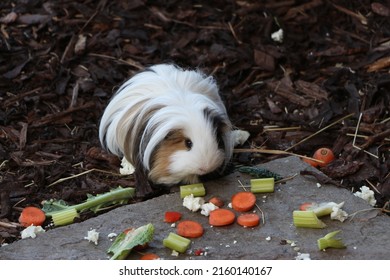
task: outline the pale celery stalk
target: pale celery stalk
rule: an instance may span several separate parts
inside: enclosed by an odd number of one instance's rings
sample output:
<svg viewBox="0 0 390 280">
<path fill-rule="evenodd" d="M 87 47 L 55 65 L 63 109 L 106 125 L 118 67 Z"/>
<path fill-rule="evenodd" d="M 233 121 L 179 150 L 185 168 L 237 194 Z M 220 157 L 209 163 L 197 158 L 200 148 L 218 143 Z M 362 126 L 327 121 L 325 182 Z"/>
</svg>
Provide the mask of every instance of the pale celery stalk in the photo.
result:
<svg viewBox="0 0 390 280">
<path fill-rule="evenodd" d="M 187 249 L 189 246 L 191 242 L 191 240 L 183 237 L 171 232 L 168 236 L 167 238 L 163 239 L 163 245 L 168 248 L 176 251 L 180 253 L 184 253 Z"/>
<path fill-rule="evenodd" d="M 325 216 L 331 214 L 333 211 L 333 207 L 337 207 L 339 208 L 343 207 L 344 203 L 345 202 L 340 202 L 342 203 L 338 204 L 334 202 L 322 202 L 324 203 L 316 204 L 318 203 L 313 203 L 312 206 L 309 207 L 305 210 L 315 212 L 318 218 L 319 217 Z"/>
<path fill-rule="evenodd" d="M 74 218 L 79 217 L 78 213 L 88 210 L 90 210 L 96 213 L 97 212 L 105 209 L 104 207 L 127 203 L 130 198 L 134 196 L 135 190 L 134 188 L 123 188 L 119 187 L 106 193 L 93 196 L 89 196 L 85 202 L 75 205 L 68 205 L 63 201 L 44 201 L 43 209 L 47 217 L 52 217 L 55 226 L 61 226 L 73 223 Z"/>
<path fill-rule="evenodd" d="M 323 228 L 327 225 L 320 220 L 319 220 L 315 213 L 312 211 L 301 211 L 295 210 L 297 211 L 293 211 L 293 222 L 296 227 L 315 228 Z"/>
<path fill-rule="evenodd" d="M 271 178 L 267 178 L 253 179 L 250 180 L 251 190 L 252 193 L 265 193 L 274 192 L 274 182 L 275 180 L 272 176 Z"/>
<path fill-rule="evenodd" d="M 195 183 L 197 184 L 184 185 L 180 186 L 180 194 L 181 198 L 183 198 L 191 194 L 193 194 L 194 197 L 205 196 L 206 192 L 204 185 L 201 183 Z"/>
<path fill-rule="evenodd" d="M 317 240 L 319 250 L 323 250 L 327 248 L 346 248 L 346 247 L 342 240 L 334 238 L 341 230 L 337 230 L 329 233 L 323 237 Z"/>
<path fill-rule="evenodd" d="M 79 215 L 76 209 L 74 208 L 69 208 L 71 209 L 66 209 L 59 211 L 55 212 L 51 214 L 52 220 L 55 226 L 67 225 L 73 223 L 74 219 L 79 217 Z"/>
</svg>

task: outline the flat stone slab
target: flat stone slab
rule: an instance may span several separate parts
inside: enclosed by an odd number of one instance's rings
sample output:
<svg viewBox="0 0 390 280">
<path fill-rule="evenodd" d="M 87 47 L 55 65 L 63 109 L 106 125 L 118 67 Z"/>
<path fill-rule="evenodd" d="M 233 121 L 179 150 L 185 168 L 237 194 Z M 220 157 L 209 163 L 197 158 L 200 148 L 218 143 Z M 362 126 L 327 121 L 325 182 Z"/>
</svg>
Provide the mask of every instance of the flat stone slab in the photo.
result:
<svg viewBox="0 0 390 280">
<path fill-rule="evenodd" d="M 390 259 L 390 245 L 387 232 L 390 227 L 390 217 L 379 213 L 375 216 L 375 210 L 363 211 L 343 222 L 332 220 L 328 217 L 321 218 L 328 226 L 323 229 L 296 228 L 293 224 L 292 212 L 305 202 L 345 202 L 343 209 L 350 214 L 366 209 L 372 208 L 367 202 L 355 196 L 347 190 L 331 185 L 317 186 L 315 178 L 299 175 L 301 170 L 318 171 L 295 157 L 287 157 L 269 162 L 260 166 L 276 172 L 285 177 L 299 174 L 283 184 L 276 184 L 274 193 L 257 194 L 257 203 L 265 215 L 265 223 L 253 228 L 244 228 L 235 223 L 224 227 L 212 227 L 208 225 L 208 218 L 198 212 L 194 213 L 183 207 L 179 193 L 175 192 L 140 203 L 123 206 L 101 215 L 83 222 L 50 230 L 33 238 L 21 240 L 0 248 L 0 259 L 16 260 L 27 259 L 106 259 L 110 257 L 106 252 L 112 243 L 107 236 L 111 233 L 119 233 L 128 228 L 133 228 L 152 223 L 155 228 L 154 238 L 146 252 L 152 252 L 164 259 L 279 259 L 296 259 L 298 252 L 310 254 L 310 259 L 358 259 L 362 260 L 383 259 Z M 163 221 L 165 211 L 178 211 L 183 214 L 182 219 L 198 220 L 204 227 L 205 231 L 202 237 L 194 239 L 187 252 L 178 256 L 171 256 L 172 251 L 162 245 L 162 241 L 171 232 L 175 232 L 175 228 Z M 225 208 L 235 192 L 242 191 L 239 181 L 245 186 L 249 185 L 250 176 L 236 172 L 225 177 L 205 184 L 207 192 L 206 200 L 216 194 L 225 201 Z M 342 238 L 347 247 L 346 249 L 330 249 L 319 251 L 317 245 L 317 239 L 334 230 L 342 230 L 338 237 Z M 98 246 L 84 239 L 90 229 L 96 229 L 100 234 Z M 198 257 L 193 253 L 198 249 L 202 249 L 207 253 Z M 139 259 L 141 255 L 133 251 L 128 258 Z M 286 243 L 286 239 L 294 242 L 296 246 Z"/>
</svg>

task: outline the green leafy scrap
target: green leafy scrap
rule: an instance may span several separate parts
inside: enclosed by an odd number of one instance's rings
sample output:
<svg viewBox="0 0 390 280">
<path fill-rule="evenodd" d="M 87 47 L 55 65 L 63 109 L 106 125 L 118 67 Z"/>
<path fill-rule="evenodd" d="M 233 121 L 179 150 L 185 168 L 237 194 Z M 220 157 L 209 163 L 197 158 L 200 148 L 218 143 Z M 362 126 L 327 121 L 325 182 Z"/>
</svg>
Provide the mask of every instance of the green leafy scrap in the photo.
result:
<svg viewBox="0 0 390 280">
<path fill-rule="evenodd" d="M 107 251 L 109 254 L 113 254 L 110 260 L 121 260 L 125 259 L 134 247 L 139 245 L 143 245 L 149 242 L 153 239 L 154 231 L 154 226 L 150 223 L 140 227 L 136 229 L 127 230 L 118 235 L 113 243 Z"/>
<path fill-rule="evenodd" d="M 267 169 L 262 168 L 258 167 L 244 166 L 238 168 L 238 171 L 242 173 L 246 173 L 256 178 L 269 178 L 273 177 L 276 181 L 283 179 L 283 177 L 282 176 Z"/>
</svg>

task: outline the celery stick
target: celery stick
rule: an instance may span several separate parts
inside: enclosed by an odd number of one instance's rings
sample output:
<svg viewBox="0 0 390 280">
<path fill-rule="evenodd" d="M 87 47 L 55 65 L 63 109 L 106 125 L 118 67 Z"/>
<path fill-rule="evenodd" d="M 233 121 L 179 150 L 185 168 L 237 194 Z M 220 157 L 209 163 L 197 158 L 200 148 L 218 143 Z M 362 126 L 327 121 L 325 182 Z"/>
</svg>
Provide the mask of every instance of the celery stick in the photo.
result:
<svg viewBox="0 0 390 280">
<path fill-rule="evenodd" d="M 193 194 L 194 197 L 205 196 L 206 192 L 206 191 L 203 184 L 201 183 L 195 183 L 197 184 L 193 184 L 180 186 L 180 194 L 181 198 L 183 198 L 191 194 Z"/>
<path fill-rule="evenodd" d="M 327 248 L 346 248 L 346 247 L 342 241 L 341 239 L 335 239 L 334 237 L 340 232 L 342 231 L 338 230 L 329 233 L 322 238 L 318 239 L 317 241 L 319 250 L 323 250 Z"/>
<path fill-rule="evenodd" d="M 183 237 L 171 232 L 172 233 L 169 233 L 168 237 L 163 240 L 163 245 L 168 248 L 176 251 L 180 253 L 184 253 L 187 249 L 189 246 L 191 242 L 191 240 Z"/>
<path fill-rule="evenodd" d="M 52 217 L 55 226 L 59 226 L 68 224 L 72 223 L 74 218 L 80 216 L 77 214 L 89 210 L 95 213 L 106 209 L 106 207 L 110 207 L 127 203 L 130 198 L 134 196 L 135 192 L 135 188 L 126 188 L 118 187 L 106 193 L 96 195 L 96 196 L 89 195 L 86 201 L 82 203 L 75 205 L 68 205 L 65 201 L 61 200 L 55 200 L 43 201 L 43 205 L 42 209 L 45 213 L 47 217 Z"/>
<path fill-rule="evenodd" d="M 79 215 L 76 209 L 74 208 L 71 208 L 60 211 L 54 212 L 52 215 L 52 219 L 55 226 L 62 226 L 67 225 L 73 223 L 74 219 L 77 217 L 79 217 Z"/>
<path fill-rule="evenodd" d="M 295 210 L 297 211 L 293 211 L 293 222 L 296 227 L 315 228 L 322 228 L 327 227 L 325 226 L 327 225 L 317 218 L 316 214 L 312 211 L 301 211 Z"/>
<path fill-rule="evenodd" d="M 274 181 L 275 181 L 273 177 L 269 178 L 252 179 L 250 180 L 251 190 L 252 193 L 265 193 L 274 192 Z"/>
</svg>

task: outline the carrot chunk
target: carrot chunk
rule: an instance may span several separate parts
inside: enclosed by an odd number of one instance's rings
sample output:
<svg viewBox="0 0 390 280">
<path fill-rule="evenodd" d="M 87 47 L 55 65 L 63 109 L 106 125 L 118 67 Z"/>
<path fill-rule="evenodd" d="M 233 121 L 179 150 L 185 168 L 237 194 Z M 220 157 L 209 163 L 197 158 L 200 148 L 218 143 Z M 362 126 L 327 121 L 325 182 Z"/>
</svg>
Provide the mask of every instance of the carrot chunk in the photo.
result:
<svg viewBox="0 0 390 280">
<path fill-rule="evenodd" d="M 209 224 L 213 226 L 222 226 L 229 225 L 233 223 L 235 219 L 235 215 L 231 210 L 225 209 L 220 209 L 217 209 L 210 212 L 209 219 Z"/>
<path fill-rule="evenodd" d="M 219 197 L 216 196 L 212 197 L 209 201 L 209 202 L 214 204 L 216 206 L 220 208 L 223 207 L 224 203 L 222 199 Z"/>
<path fill-rule="evenodd" d="M 32 206 L 28 207 L 26 207 L 23 209 L 19 218 L 19 222 L 22 226 L 27 227 L 32 225 L 37 226 L 41 226 L 44 222 L 46 220 L 46 216 L 44 211 L 43 211 L 39 208 Z"/>
<path fill-rule="evenodd" d="M 241 212 L 245 212 L 251 210 L 255 205 L 256 201 L 256 197 L 253 193 L 249 192 L 238 192 L 232 196 L 232 206 L 234 210 Z"/>
<path fill-rule="evenodd" d="M 254 227 L 260 224 L 260 218 L 257 214 L 251 213 L 247 213 L 239 216 L 238 215 L 237 222 L 238 224 L 244 227 Z"/>
<path fill-rule="evenodd" d="M 169 212 L 165 212 L 164 222 L 171 223 L 173 223 L 179 220 L 180 220 L 181 216 L 182 216 L 181 213 L 173 211 L 167 211 Z"/>
<path fill-rule="evenodd" d="M 160 258 L 159 256 L 153 253 L 147 253 L 143 255 L 140 259 L 141 260 L 156 260 Z"/>
<path fill-rule="evenodd" d="M 303 211 L 307 211 L 308 209 L 309 208 L 313 206 L 313 203 L 311 202 L 306 202 L 308 203 L 304 203 L 299 206 L 299 210 Z"/>
<path fill-rule="evenodd" d="M 177 224 L 177 234 L 183 237 L 192 238 L 196 238 L 202 236 L 204 231 L 203 228 L 203 226 L 199 223 L 194 221 L 188 220 L 184 220 L 186 221 L 181 221 L 181 222 Z"/>
</svg>

